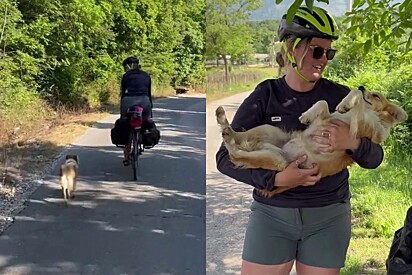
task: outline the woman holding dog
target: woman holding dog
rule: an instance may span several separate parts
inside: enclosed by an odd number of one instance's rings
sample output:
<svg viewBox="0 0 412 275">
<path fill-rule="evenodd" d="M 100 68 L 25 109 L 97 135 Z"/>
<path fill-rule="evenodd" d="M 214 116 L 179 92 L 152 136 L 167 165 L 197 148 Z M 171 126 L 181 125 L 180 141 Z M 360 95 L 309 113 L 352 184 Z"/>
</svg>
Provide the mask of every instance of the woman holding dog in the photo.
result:
<svg viewBox="0 0 412 275">
<path fill-rule="evenodd" d="M 227 151 L 222 144 L 216 156 L 218 170 L 223 173 L 239 181 L 271 191 L 281 186 L 299 186 L 269 198 L 264 197 L 254 190 L 250 216 L 245 236 L 242 258 L 242 274 L 288 274 L 296 261 L 296 274 L 338 274 L 344 265 L 351 234 L 351 213 L 348 169 L 344 170 L 335 175 L 321 179 L 316 165 L 310 169 L 300 169 L 299 164 L 305 161 L 306 156 L 302 156 L 282 171 L 278 172 L 261 169 L 236 169 L 229 159 Z M 287 69 L 285 76 L 261 82 L 239 107 L 231 124 L 234 130 L 249 129 L 264 124 L 270 124 L 281 128 L 286 131 L 303 130 L 306 126 L 299 123 L 298 117 L 319 100 L 326 100 L 332 111 L 349 92 L 349 88 L 322 78 L 322 73 L 329 60 L 333 59 L 336 51 L 332 47 L 332 41 L 337 39 L 337 26 L 332 16 L 321 8 L 314 7 L 312 12 L 305 7 L 299 7 L 292 23 L 288 24 L 284 15 L 279 28 L 279 38 L 283 43 L 283 55 L 277 59 L 279 65 Z M 319 155 L 337 150 L 345 150 L 362 168 L 374 169 L 382 163 L 383 151 L 380 146 L 365 138 L 359 139 L 350 135 L 348 125 L 340 121 L 334 122 L 323 126 L 312 138 L 317 142 Z"/>
</svg>

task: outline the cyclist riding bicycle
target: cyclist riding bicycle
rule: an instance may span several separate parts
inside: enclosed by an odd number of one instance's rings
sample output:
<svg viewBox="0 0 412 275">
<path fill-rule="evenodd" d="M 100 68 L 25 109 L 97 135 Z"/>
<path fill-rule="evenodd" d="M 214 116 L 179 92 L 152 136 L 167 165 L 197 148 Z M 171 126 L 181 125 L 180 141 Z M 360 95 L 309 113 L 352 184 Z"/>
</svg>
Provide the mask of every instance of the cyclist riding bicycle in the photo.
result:
<svg viewBox="0 0 412 275">
<path fill-rule="evenodd" d="M 146 121 L 150 118 L 152 118 L 152 108 L 153 106 L 151 92 L 151 78 L 148 73 L 142 70 L 138 58 L 132 56 L 127 58 L 123 62 L 123 67 L 125 72 L 122 78 L 121 83 L 121 93 L 120 114 L 121 118 L 126 117 L 128 108 L 134 105 L 140 105 L 143 109 L 143 121 Z M 129 151 L 130 143 L 123 150 L 124 154 L 123 165 L 125 166 L 129 165 Z"/>
</svg>

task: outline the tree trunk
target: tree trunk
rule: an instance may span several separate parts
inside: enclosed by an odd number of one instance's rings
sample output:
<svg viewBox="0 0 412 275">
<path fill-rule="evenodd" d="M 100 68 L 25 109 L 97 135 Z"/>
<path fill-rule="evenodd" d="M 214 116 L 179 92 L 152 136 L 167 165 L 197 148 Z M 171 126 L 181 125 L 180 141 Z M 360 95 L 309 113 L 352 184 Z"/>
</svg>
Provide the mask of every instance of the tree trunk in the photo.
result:
<svg viewBox="0 0 412 275">
<path fill-rule="evenodd" d="M 0 46 L 1 44 L 1 43 L 5 34 L 5 28 L 7 20 L 7 6 L 5 7 L 4 20 L 1 33 L 0 38 Z M 4 46 L 3 57 L 5 56 L 5 48 Z"/>
<path fill-rule="evenodd" d="M 223 54 L 222 56 L 224 61 L 225 71 L 225 83 L 227 87 L 229 84 L 228 66 L 228 63 L 226 55 L 227 54 Z"/>
</svg>

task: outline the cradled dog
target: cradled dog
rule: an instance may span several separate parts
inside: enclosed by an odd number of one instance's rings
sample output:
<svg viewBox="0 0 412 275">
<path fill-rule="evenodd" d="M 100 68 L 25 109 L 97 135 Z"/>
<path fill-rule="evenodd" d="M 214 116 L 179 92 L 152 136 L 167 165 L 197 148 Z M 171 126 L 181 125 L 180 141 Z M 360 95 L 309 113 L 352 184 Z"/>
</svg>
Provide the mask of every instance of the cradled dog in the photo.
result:
<svg viewBox="0 0 412 275">
<path fill-rule="evenodd" d="M 77 155 L 66 155 L 65 163 L 61 165 L 60 170 L 60 183 L 62 190 L 65 203 L 66 207 L 68 204 L 68 199 L 73 198 L 74 198 L 74 193 L 76 189 L 77 177 L 78 176 L 79 158 Z"/>
<path fill-rule="evenodd" d="M 306 130 L 287 133 L 277 127 L 267 124 L 256 127 L 244 132 L 237 132 L 232 129 L 221 106 L 216 109 L 217 122 L 221 125 L 223 140 L 231 161 L 239 168 L 262 168 L 281 172 L 290 163 L 303 155 L 308 155 L 305 163 L 300 164 L 300 168 L 311 168 L 314 163 L 318 163 L 320 175 L 324 177 L 334 175 L 355 162 L 344 150 L 327 153 L 321 153 L 317 152 L 318 145 L 312 140 L 311 135 L 322 127 L 324 123 L 334 119 L 340 120 L 350 125 L 350 133 L 358 138 L 365 137 L 378 144 L 386 140 L 389 135 L 391 127 L 407 119 L 407 114 L 402 108 L 390 102 L 380 92 L 369 92 L 360 87 L 361 90 L 354 89 L 338 104 L 336 111 L 330 114 L 327 102 L 321 99 L 299 117 L 301 123 L 310 125 Z M 264 189 L 258 189 L 263 195 L 270 197 L 294 187 L 279 187 L 273 191 L 268 191 Z"/>
</svg>

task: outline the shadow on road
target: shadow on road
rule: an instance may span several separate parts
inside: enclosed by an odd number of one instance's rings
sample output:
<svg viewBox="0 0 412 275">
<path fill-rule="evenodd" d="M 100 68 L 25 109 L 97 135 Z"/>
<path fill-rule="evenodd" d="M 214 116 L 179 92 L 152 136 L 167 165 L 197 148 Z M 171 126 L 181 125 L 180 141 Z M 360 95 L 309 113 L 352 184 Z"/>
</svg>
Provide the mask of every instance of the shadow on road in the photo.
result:
<svg viewBox="0 0 412 275">
<path fill-rule="evenodd" d="M 93 126 L 99 136 L 102 132 L 102 145 L 90 146 L 83 138 L 69 149 L 70 153 L 79 154 L 80 160 L 78 187 L 75 199 L 69 202 L 69 207 L 64 207 L 61 191 L 58 184 L 57 165 L 44 179 L 44 184 L 34 192 L 23 211 L 16 217 L 16 221 L 0 238 L 0 274 L 57 274 L 202 274 L 206 271 L 205 230 L 206 216 L 205 207 L 205 153 L 206 147 L 204 106 L 187 110 L 187 106 L 202 106 L 203 99 L 197 98 L 173 99 L 163 99 L 155 103 L 154 118 L 161 132 L 161 141 L 157 146 L 144 152 L 140 159 L 139 178 L 137 182 L 132 181 L 132 167 L 122 167 L 122 149 L 107 144 L 109 131 L 114 125 L 109 122 L 99 122 Z"/>
</svg>

